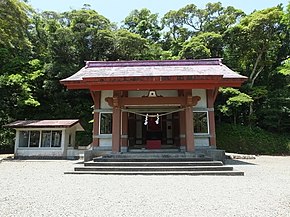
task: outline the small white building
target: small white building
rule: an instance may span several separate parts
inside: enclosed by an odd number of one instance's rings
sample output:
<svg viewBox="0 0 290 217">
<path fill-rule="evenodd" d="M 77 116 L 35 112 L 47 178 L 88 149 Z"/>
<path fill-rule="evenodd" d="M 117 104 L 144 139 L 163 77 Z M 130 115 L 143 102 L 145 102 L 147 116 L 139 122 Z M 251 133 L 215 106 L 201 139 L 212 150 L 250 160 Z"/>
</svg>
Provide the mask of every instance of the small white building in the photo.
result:
<svg viewBox="0 0 290 217">
<path fill-rule="evenodd" d="M 66 158 L 70 158 L 74 157 L 75 137 L 77 131 L 85 131 L 79 122 L 79 120 L 74 119 L 72 120 L 24 120 L 16 121 L 12 123 L 5 125 L 5 127 L 15 128 L 16 132 L 15 145 L 14 153 L 15 157 L 43 157 Z"/>
</svg>

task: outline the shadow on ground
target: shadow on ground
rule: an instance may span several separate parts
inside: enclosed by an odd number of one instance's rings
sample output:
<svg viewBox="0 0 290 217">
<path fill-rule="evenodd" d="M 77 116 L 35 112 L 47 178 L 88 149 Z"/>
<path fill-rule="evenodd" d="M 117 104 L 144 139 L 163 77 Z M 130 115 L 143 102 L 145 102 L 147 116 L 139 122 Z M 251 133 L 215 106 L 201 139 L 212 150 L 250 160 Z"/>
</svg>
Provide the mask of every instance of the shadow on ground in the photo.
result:
<svg viewBox="0 0 290 217">
<path fill-rule="evenodd" d="M 226 165 L 256 165 L 256 164 L 244 161 L 245 160 L 239 159 L 240 160 L 236 159 L 226 159 L 225 164 Z"/>
</svg>

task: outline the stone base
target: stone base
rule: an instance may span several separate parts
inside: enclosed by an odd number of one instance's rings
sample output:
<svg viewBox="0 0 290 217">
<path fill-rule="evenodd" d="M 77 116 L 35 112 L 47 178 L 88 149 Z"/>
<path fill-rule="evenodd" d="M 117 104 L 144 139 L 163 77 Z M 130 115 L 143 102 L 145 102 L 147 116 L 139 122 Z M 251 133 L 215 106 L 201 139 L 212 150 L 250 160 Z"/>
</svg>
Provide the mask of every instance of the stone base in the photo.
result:
<svg viewBox="0 0 290 217">
<path fill-rule="evenodd" d="M 111 154 L 112 152 L 112 148 L 110 147 L 95 147 L 94 149 L 90 150 L 85 150 L 84 153 L 84 162 L 85 162 L 93 160 L 94 157 L 102 156 L 104 155 Z"/>
<path fill-rule="evenodd" d="M 127 152 L 128 152 L 128 147 L 121 147 L 121 151 L 122 153 Z"/>
<path fill-rule="evenodd" d="M 181 146 L 179 152 L 174 154 L 179 156 L 179 158 L 188 158 L 192 157 L 201 158 L 210 158 L 215 161 L 220 161 L 225 162 L 226 157 L 225 155 L 225 151 L 214 148 L 208 147 L 196 147 L 196 148 L 195 152 L 187 152 L 182 148 L 185 146 Z M 127 153 L 130 154 L 127 147 L 121 147 L 121 152 L 119 153 L 112 154 L 112 152 L 111 147 L 96 147 L 95 149 L 91 150 L 86 150 L 84 153 L 84 162 L 91 161 L 93 158 L 106 155 L 117 156 L 125 156 Z M 149 155 L 151 155 L 155 157 L 160 156 L 173 154 L 175 153 L 162 153 L 162 150 L 158 150 L 161 152 L 153 153 L 152 153 L 144 151 L 144 154 Z M 142 151 L 141 149 L 140 153 L 141 155 Z M 128 155 L 132 157 L 132 152 L 131 155 Z"/>
<path fill-rule="evenodd" d="M 196 147 L 196 151 L 195 151 L 197 155 L 201 156 L 202 155 L 209 157 L 210 157 L 215 161 L 222 161 L 224 163 L 226 158 L 225 151 L 223 150 L 218 149 L 209 147 Z"/>
</svg>

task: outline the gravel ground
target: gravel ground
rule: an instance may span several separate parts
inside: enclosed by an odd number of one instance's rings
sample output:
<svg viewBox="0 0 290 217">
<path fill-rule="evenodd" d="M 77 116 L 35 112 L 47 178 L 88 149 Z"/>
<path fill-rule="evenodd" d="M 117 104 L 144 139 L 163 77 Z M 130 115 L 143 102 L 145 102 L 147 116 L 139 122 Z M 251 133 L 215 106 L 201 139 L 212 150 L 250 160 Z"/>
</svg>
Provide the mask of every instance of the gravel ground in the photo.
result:
<svg viewBox="0 0 290 217">
<path fill-rule="evenodd" d="M 245 177 L 205 176 L 108 176 L 86 175 L 64 175 L 63 172 L 71 170 L 79 163 L 78 161 L 16 160 L 3 160 L 0 164 L 0 216 L 80 216 L 192 216 L 222 217 L 227 216 L 261 216 L 265 217 L 290 216 L 290 157 L 278 157 L 260 156 L 255 159 L 229 160 L 227 164 L 232 164 L 236 170 L 241 170 L 245 172 Z"/>
</svg>

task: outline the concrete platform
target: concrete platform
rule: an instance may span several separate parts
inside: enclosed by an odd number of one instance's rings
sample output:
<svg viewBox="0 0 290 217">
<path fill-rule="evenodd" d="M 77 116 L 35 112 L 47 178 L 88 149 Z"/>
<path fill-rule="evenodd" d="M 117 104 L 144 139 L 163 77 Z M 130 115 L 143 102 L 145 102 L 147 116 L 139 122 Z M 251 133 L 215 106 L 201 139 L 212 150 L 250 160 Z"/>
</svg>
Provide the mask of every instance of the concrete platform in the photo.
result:
<svg viewBox="0 0 290 217">
<path fill-rule="evenodd" d="M 135 161 L 129 162 L 131 161 L 109 162 L 96 162 L 92 161 L 90 162 L 86 162 L 85 161 L 84 166 L 99 166 L 106 167 L 118 166 L 127 167 L 125 166 L 136 167 L 159 166 L 223 166 L 223 163 L 219 161 L 172 161 L 168 162 L 168 161 L 161 162 L 155 161 Z"/>
<path fill-rule="evenodd" d="M 100 157 L 94 158 L 94 160 L 90 162 L 85 162 L 83 166 L 78 166 L 74 168 L 74 171 L 69 172 L 65 172 L 65 174 L 84 174 L 107 175 L 216 175 L 243 176 L 245 173 L 238 171 L 234 171 L 233 166 L 226 166 L 220 161 L 213 161 L 212 158 L 206 157 L 196 157 L 193 153 L 185 157 L 185 153 L 152 153 L 148 154 L 140 153 L 128 153 L 124 154 L 107 155 Z"/>
</svg>

